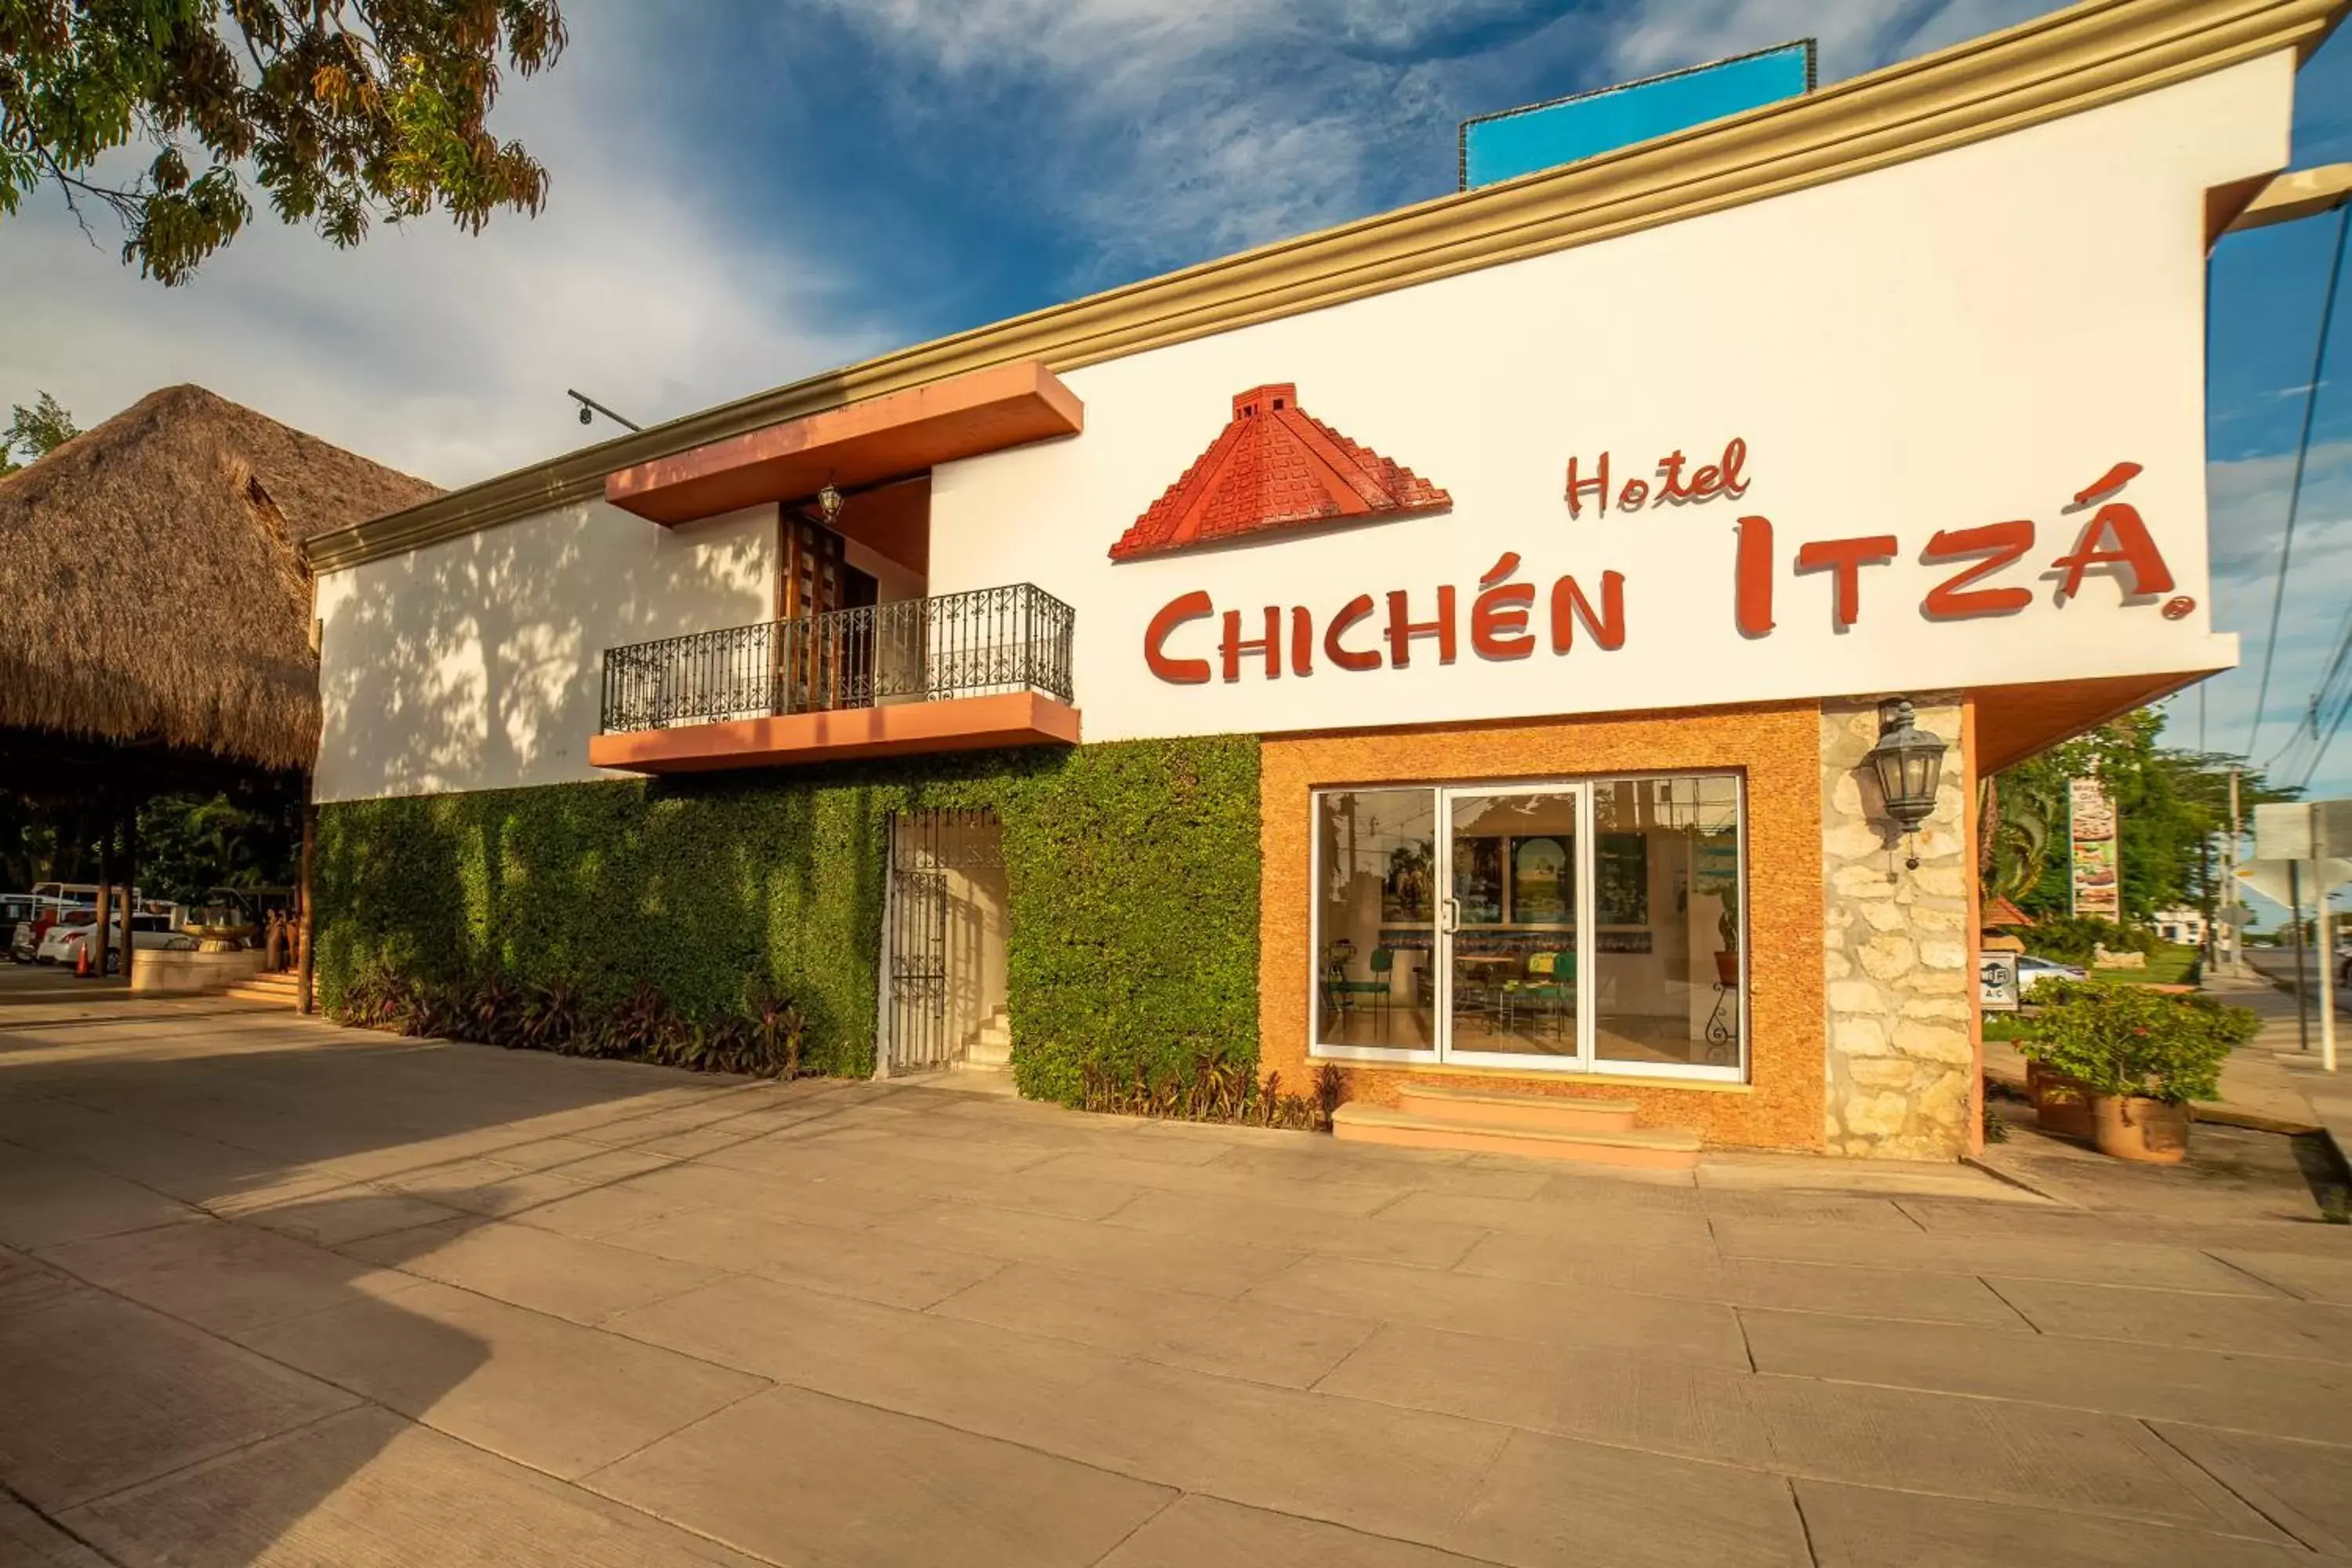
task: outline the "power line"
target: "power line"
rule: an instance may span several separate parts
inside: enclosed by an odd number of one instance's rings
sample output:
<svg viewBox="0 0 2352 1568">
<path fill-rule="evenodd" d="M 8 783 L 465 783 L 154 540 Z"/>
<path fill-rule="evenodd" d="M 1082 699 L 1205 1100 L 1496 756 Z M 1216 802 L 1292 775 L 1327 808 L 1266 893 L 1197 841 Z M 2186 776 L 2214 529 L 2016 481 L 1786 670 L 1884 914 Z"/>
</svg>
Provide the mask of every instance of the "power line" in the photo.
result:
<svg viewBox="0 0 2352 1568">
<path fill-rule="evenodd" d="M 2339 223 L 2326 289 L 2303 418 L 2278 567 L 2263 664 L 2246 751 L 2251 755 L 2262 726 L 2264 704 L 2273 669 L 2290 555 L 2320 386 L 2345 259 L 2347 229 L 2352 229 L 2352 204 L 2339 209 Z"/>
</svg>

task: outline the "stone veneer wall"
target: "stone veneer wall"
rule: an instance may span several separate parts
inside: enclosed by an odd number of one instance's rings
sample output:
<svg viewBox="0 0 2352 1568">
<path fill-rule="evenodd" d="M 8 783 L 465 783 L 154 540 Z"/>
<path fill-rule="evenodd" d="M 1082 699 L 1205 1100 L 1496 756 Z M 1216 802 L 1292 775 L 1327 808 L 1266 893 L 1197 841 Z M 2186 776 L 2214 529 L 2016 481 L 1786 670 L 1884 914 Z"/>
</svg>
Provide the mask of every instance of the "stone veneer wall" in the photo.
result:
<svg viewBox="0 0 2352 1568">
<path fill-rule="evenodd" d="M 1969 777 L 1962 703 L 1956 698 L 1915 698 L 1917 725 L 1948 742 L 1936 809 L 1909 847 L 1885 816 L 1880 793 L 1864 759 L 1878 736 L 1877 700 L 1826 701 L 1820 710 L 1827 1023 L 1825 1141 L 1832 1154 L 1951 1160 L 1972 1151 L 1979 1062 L 1972 994 L 1973 889 Z M 1908 852 L 1920 858 L 1916 871 L 1904 865 Z"/>
</svg>

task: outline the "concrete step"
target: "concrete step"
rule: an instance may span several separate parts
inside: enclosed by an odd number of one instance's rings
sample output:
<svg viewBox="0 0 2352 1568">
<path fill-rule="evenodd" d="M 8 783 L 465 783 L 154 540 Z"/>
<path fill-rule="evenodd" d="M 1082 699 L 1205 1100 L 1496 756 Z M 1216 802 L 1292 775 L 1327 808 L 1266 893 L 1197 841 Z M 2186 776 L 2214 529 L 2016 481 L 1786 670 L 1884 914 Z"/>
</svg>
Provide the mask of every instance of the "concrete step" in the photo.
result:
<svg viewBox="0 0 2352 1568">
<path fill-rule="evenodd" d="M 1611 1166 L 1680 1171 L 1696 1169 L 1702 1143 L 1695 1134 L 1662 1130 L 1564 1131 L 1534 1127 L 1496 1126 L 1350 1103 L 1333 1113 L 1334 1138 L 1392 1147 L 1507 1154 L 1537 1159 Z"/>
<path fill-rule="evenodd" d="M 291 972 L 252 974 L 226 986 L 219 994 L 229 999 L 280 1005 L 290 1009 L 299 1006 L 299 975 Z"/>
<path fill-rule="evenodd" d="M 982 1069 L 996 1069 L 1010 1067 L 1012 1043 L 1007 1011 L 1000 1006 L 981 1026 L 967 1045 L 962 1060 L 963 1066 Z"/>
<path fill-rule="evenodd" d="M 1408 1114 L 1468 1125 L 1571 1132 L 1633 1131 L 1638 1109 L 1635 1101 L 1426 1086 L 1408 1085 L 1400 1090 L 1398 1110 Z"/>
</svg>

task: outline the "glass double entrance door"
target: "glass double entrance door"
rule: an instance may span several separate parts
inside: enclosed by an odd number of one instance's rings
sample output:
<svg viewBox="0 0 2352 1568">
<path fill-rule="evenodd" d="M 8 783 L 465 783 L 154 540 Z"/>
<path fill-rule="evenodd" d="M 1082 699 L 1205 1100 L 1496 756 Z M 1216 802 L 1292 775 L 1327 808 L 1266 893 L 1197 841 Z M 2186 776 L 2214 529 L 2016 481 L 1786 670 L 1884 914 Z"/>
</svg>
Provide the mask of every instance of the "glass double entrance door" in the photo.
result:
<svg viewBox="0 0 2352 1568">
<path fill-rule="evenodd" d="M 1744 1069 L 1743 854 L 1739 780 L 1717 773 L 1498 784 L 1328 789 L 1316 793 L 1316 1052 L 1328 1057 L 1438 1060 L 1530 1068 L 1586 1068 L 1737 1079 Z"/>
<path fill-rule="evenodd" d="M 1586 889 L 1580 885 L 1578 846 L 1588 831 L 1585 791 L 1565 786 L 1439 790 L 1438 886 L 1445 891 L 1434 921 L 1435 1048 L 1441 1057 L 1471 1062 L 1549 1058 L 1561 1066 L 1588 1064 L 1591 1058 L 1588 1021 L 1580 1003 L 1581 978 L 1591 971 L 1579 937 L 1591 927 Z"/>
</svg>

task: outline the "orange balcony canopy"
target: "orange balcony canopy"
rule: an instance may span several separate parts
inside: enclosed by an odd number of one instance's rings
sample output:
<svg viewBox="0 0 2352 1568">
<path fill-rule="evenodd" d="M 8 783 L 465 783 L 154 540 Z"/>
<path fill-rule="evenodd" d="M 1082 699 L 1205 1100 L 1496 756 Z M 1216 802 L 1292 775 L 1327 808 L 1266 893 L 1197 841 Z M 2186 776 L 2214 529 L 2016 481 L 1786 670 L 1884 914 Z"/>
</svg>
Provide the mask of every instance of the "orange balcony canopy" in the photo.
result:
<svg viewBox="0 0 2352 1568">
<path fill-rule="evenodd" d="M 612 504 L 658 523 L 674 525 L 763 502 L 791 500 L 812 495 L 827 483 L 846 489 L 922 473 L 937 464 L 1080 432 L 1083 426 L 1083 405 L 1042 363 L 1031 361 L 989 368 L 781 424 L 618 470 L 605 479 L 605 497 Z"/>
</svg>

